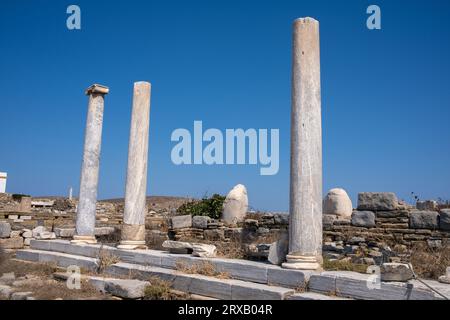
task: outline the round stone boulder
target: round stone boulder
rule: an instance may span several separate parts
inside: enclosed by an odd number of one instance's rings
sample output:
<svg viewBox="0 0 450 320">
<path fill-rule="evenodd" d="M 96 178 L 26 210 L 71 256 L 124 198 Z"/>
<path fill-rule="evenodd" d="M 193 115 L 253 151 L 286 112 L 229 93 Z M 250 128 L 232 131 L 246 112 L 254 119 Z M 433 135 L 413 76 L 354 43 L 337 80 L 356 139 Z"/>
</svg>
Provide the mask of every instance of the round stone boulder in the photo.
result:
<svg viewBox="0 0 450 320">
<path fill-rule="evenodd" d="M 228 194 L 225 200 L 223 205 L 222 220 L 229 224 L 234 224 L 244 221 L 248 208 L 248 200 L 246 187 L 241 184 L 237 184 Z"/>
<path fill-rule="evenodd" d="M 336 215 L 343 218 L 350 218 L 352 214 L 353 208 L 351 200 L 345 190 L 340 188 L 334 188 L 329 191 L 325 197 L 323 201 L 323 214 Z"/>
</svg>

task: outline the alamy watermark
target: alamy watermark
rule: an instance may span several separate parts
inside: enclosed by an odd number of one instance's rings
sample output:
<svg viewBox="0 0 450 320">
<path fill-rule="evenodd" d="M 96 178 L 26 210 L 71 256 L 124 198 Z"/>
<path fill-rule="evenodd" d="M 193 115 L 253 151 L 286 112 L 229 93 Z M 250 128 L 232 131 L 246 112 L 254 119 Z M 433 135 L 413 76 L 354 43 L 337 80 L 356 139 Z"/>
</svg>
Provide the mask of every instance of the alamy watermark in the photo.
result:
<svg viewBox="0 0 450 320">
<path fill-rule="evenodd" d="M 76 265 L 70 265 L 69 267 L 68 265 L 66 272 L 67 276 L 66 285 L 68 289 L 73 290 L 73 289 L 77 290 L 81 289 L 81 268 Z"/>
<path fill-rule="evenodd" d="M 224 134 L 219 129 L 211 128 L 203 132 L 203 125 L 202 121 L 194 121 L 193 134 L 188 130 L 183 128 L 175 129 L 171 135 L 171 142 L 179 142 L 172 148 L 171 155 L 171 159 L 174 164 L 179 165 L 203 164 L 210 165 L 242 165 L 246 164 L 253 165 L 260 165 L 260 175 L 274 175 L 278 173 L 279 167 L 279 129 L 255 129 L 251 128 L 244 131 L 243 129 L 226 129 Z M 269 150 L 269 134 L 270 136 L 270 153 Z"/>
<path fill-rule="evenodd" d="M 380 30 L 381 28 L 381 10 L 379 6 L 375 5 L 370 5 L 367 9 L 366 13 L 371 15 L 367 18 L 366 24 L 368 29 L 371 30 Z"/>
<path fill-rule="evenodd" d="M 79 6 L 77 5 L 69 5 L 66 10 L 66 14 L 71 14 L 67 17 L 66 24 L 66 25 L 69 30 L 80 30 L 81 28 L 81 10 Z"/>
</svg>

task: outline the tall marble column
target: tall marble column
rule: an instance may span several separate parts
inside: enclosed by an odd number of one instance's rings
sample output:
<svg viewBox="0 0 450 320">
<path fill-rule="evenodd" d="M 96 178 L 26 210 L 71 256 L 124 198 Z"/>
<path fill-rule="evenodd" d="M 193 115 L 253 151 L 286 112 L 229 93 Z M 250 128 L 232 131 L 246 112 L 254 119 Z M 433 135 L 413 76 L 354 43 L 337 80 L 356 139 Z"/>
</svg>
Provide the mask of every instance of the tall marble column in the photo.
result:
<svg viewBox="0 0 450 320">
<path fill-rule="evenodd" d="M 321 118 L 320 60 L 319 31 L 319 23 L 315 19 L 309 18 L 295 19 L 293 26 L 292 82 L 291 103 L 291 153 L 290 176 L 290 208 L 289 231 L 289 252 L 287 256 L 287 262 L 283 263 L 283 268 L 312 270 L 320 268 L 322 260 L 321 254 L 322 242 L 322 151 Z"/>
<path fill-rule="evenodd" d="M 85 133 L 84 149 L 81 173 L 79 199 L 77 210 L 76 225 L 76 233 L 73 238 L 72 243 L 96 243 L 94 232 L 95 224 L 96 209 L 99 168 L 99 161 L 100 155 L 104 105 L 104 96 L 109 92 L 109 88 L 105 86 L 94 84 L 87 89 L 85 93 L 89 96 L 89 100 Z"/>
<path fill-rule="evenodd" d="M 118 248 L 127 249 L 131 249 L 146 248 L 145 243 L 145 224 L 146 202 L 147 172 L 148 146 L 150 107 L 151 84 L 147 82 L 138 82 L 134 83 L 133 100 L 129 144 L 125 198 L 124 216 L 122 228 L 121 240 Z"/>
</svg>

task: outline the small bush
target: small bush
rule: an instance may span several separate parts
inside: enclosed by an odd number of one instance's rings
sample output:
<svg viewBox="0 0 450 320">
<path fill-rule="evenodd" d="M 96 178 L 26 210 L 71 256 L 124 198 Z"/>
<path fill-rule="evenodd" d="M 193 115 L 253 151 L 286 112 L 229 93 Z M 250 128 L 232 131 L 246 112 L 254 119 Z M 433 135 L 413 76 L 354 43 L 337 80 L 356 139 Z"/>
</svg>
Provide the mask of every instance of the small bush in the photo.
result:
<svg viewBox="0 0 450 320">
<path fill-rule="evenodd" d="M 113 264 L 120 262 L 120 258 L 117 256 L 101 248 L 99 252 L 99 254 L 97 258 L 98 260 L 98 265 L 97 272 L 99 273 L 103 273 L 107 267 Z"/>
<path fill-rule="evenodd" d="M 19 201 L 24 197 L 30 197 L 30 195 L 22 194 L 12 194 L 12 199 L 15 201 Z"/>
<path fill-rule="evenodd" d="M 144 299 L 151 300 L 172 300 L 171 287 L 170 282 L 162 280 L 156 277 L 153 277 L 149 279 L 150 285 L 147 286 L 144 291 Z"/>
<path fill-rule="evenodd" d="M 193 216 L 207 216 L 213 219 L 219 219 L 222 212 L 223 203 L 225 199 L 225 197 L 218 194 L 214 194 L 209 198 L 205 197 L 201 200 L 192 200 L 183 204 L 177 209 L 177 213 L 182 214 L 189 214 Z"/>
</svg>

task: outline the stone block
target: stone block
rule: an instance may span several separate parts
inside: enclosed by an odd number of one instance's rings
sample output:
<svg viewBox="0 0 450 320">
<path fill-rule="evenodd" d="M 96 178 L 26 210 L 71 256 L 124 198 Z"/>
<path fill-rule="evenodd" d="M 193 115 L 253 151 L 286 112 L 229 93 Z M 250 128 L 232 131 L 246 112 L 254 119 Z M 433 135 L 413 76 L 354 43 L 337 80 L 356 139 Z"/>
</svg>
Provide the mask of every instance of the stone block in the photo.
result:
<svg viewBox="0 0 450 320">
<path fill-rule="evenodd" d="M 205 244 L 196 243 L 192 244 L 192 250 L 193 248 L 192 256 L 199 257 L 214 257 L 216 253 L 216 249 L 217 250 L 215 245 Z"/>
<path fill-rule="evenodd" d="M 39 260 L 39 251 L 30 249 L 26 249 L 28 250 L 20 250 L 16 252 L 16 259 L 34 262 L 38 262 Z"/>
<path fill-rule="evenodd" d="M 252 283 L 240 281 L 232 281 L 231 292 L 232 300 L 283 300 L 290 295 L 294 294 L 295 291 L 291 289 L 265 285 L 256 283 Z"/>
<path fill-rule="evenodd" d="M 253 261 L 242 260 L 222 259 L 211 259 L 210 261 L 215 267 L 218 272 L 224 272 L 229 274 L 232 278 L 237 279 L 259 283 L 267 284 L 267 274 L 268 266 L 272 266 L 270 265 Z"/>
<path fill-rule="evenodd" d="M 376 226 L 375 220 L 375 216 L 374 212 L 370 211 L 353 211 L 351 219 L 351 224 L 354 226 L 362 227 L 371 228 Z"/>
<path fill-rule="evenodd" d="M 436 201 L 432 200 L 428 200 L 424 201 L 417 201 L 416 206 L 417 209 L 423 211 L 437 211 L 438 209 L 438 204 Z"/>
<path fill-rule="evenodd" d="M 269 285 L 273 285 L 285 287 L 289 288 L 298 289 L 306 288 L 308 282 L 310 277 L 313 272 L 309 271 L 294 270 L 278 268 L 274 267 L 269 267 L 267 271 L 267 282 Z"/>
<path fill-rule="evenodd" d="M 308 288 L 312 291 L 327 294 L 335 294 L 336 288 L 335 277 L 330 275 L 330 276 L 322 274 L 312 274 L 309 279 Z"/>
<path fill-rule="evenodd" d="M 200 275 L 195 275 L 194 274 L 195 278 L 191 280 L 189 287 L 189 293 L 193 293 L 195 294 L 202 295 L 219 299 L 229 300 L 232 298 L 231 291 L 231 284 L 227 280 L 213 278 Z"/>
<path fill-rule="evenodd" d="M 323 228 L 332 228 L 332 227 L 334 223 L 337 219 L 337 215 L 325 214 L 322 216 L 322 220 Z"/>
<path fill-rule="evenodd" d="M 91 277 L 90 282 L 101 291 L 112 294 L 112 295 L 127 299 L 136 299 L 144 297 L 145 293 L 145 289 L 151 282 L 129 279 L 112 279 L 96 277 Z"/>
<path fill-rule="evenodd" d="M 417 229 L 438 229 L 439 227 L 439 213 L 434 211 L 413 211 L 410 215 L 410 220 L 409 222 L 410 228 Z"/>
<path fill-rule="evenodd" d="M 178 216 L 175 216 L 171 217 L 170 222 L 171 220 L 171 228 L 173 229 L 177 229 L 188 228 L 192 227 L 192 216 L 190 215 L 182 215 Z"/>
<path fill-rule="evenodd" d="M 192 226 L 195 228 L 203 229 L 207 229 L 208 227 L 208 223 L 210 222 L 211 218 L 207 216 L 194 216 L 192 219 Z"/>
<path fill-rule="evenodd" d="M 0 238 L 6 238 L 10 237 L 11 230 L 11 226 L 10 223 L 6 222 L 0 221 Z"/>
<path fill-rule="evenodd" d="M 147 265 L 156 266 L 161 266 L 161 259 L 164 254 L 160 251 L 152 250 L 117 250 L 113 252 L 123 261 L 131 263 Z"/>
<path fill-rule="evenodd" d="M 358 210 L 362 211 L 366 210 L 371 211 L 390 211 L 394 210 L 398 208 L 398 199 L 394 193 L 386 192 L 363 192 L 358 194 L 358 207 L 357 205 Z"/>
<path fill-rule="evenodd" d="M 362 274 L 346 271 L 327 271 L 317 275 L 312 275 L 309 283 L 309 287 L 312 291 L 322 293 L 332 293 L 338 296 L 355 299 L 370 300 L 425 300 L 436 299 L 434 293 L 429 290 L 415 284 L 410 283 L 388 282 L 381 282 L 379 278 L 376 280 L 376 275 Z"/>
<path fill-rule="evenodd" d="M 397 263 L 383 263 L 380 268 L 381 276 L 381 280 L 384 281 L 392 281 L 405 282 L 409 280 L 413 279 L 414 276 L 412 271 L 407 264 Z"/>
<path fill-rule="evenodd" d="M 75 228 L 54 228 L 54 231 L 57 237 L 64 238 L 72 238 L 75 234 Z"/>
<path fill-rule="evenodd" d="M 347 299 L 339 297 L 334 296 L 330 296 L 313 292 L 304 292 L 302 293 L 297 293 L 292 295 L 287 298 L 287 300 L 347 300 Z"/>
<path fill-rule="evenodd" d="M 440 229 L 448 231 L 450 231 L 450 209 L 441 209 L 440 216 Z"/>
<path fill-rule="evenodd" d="M 286 233 L 282 233 L 279 240 L 271 244 L 270 247 L 269 251 L 268 260 L 271 264 L 277 265 L 281 265 L 282 263 L 286 261 L 286 256 L 288 253 L 288 247 L 289 243 L 288 234 L 285 232 Z"/>
<path fill-rule="evenodd" d="M 224 230 L 222 229 L 209 229 L 204 231 L 204 236 L 206 240 L 215 241 L 223 240 L 224 238 Z"/>
<path fill-rule="evenodd" d="M 22 237 L 15 237 L 13 238 L 8 238 L 0 239 L 0 247 L 4 248 L 5 249 L 19 249 L 23 248 L 24 244 L 23 239 Z"/>
<path fill-rule="evenodd" d="M 177 241 L 167 240 L 163 242 L 162 247 L 166 249 L 171 253 L 178 254 L 189 254 L 193 252 L 192 244 L 187 242 Z"/>
</svg>

